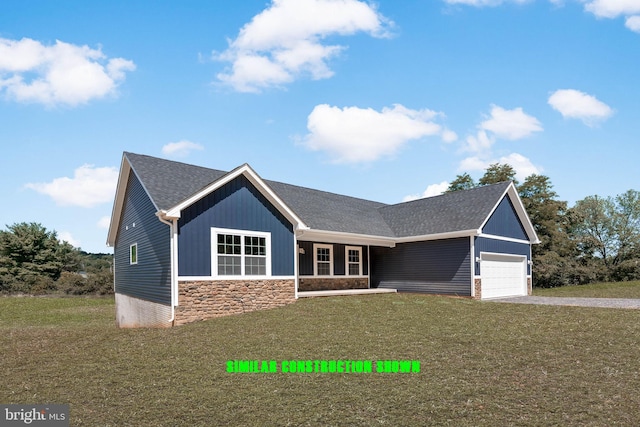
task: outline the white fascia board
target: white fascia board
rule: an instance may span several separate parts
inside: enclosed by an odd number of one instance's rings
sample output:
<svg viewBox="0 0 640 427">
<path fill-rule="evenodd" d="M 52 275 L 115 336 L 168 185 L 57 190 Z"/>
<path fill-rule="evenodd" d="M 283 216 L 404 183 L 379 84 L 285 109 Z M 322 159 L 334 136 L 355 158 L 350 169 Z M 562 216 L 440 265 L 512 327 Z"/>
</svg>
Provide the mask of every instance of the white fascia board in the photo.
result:
<svg viewBox="0 0 640 427">
<path fill-rule="evenodd" d="M 179 204 L 164 212 L 165 217 L 175 219 L 180 218 L 182 210 L 233 180 L 241 175 L 245 176 L 285 217 L 294 224 L 295 229 L 306 229 L 308 228 L 304 223 L 276 194 L 257 174 L 247 163 L 228 173 L 199 192 L 193 195 Z"/>
<path fill-rule="evenodd" d="M 131 171 L 131 166 L 123 153 L 114 201 L 107 238 L 107 246 L 114 247 L 120 219 L 124 205 L 124 201 L 128 179 Z"/>
<path fill-rule="evenodd" d="M 482 230 L 493 214 L 505 196 L 509 196 L 520 221 L 525 229 L 525 231 L 530 240 L 528 243 L 536 244 L 540 243 L 537 234 L 520 198 L 513 182 L 511 182 L 503 194 L 499 199 L 488 215 L 485 219 L 480 228 Z"/>
<path fill-rule="evenodd" d="M 326 243 L 352 244 L 368 245 L 386 247 L 395 247 L 397 243 L 403 243 L 445 239 L 475 236 L 480 235 L 480 230 L 475 229 L 425 235 L 411 236 L 403 237 L 399 238 L 358 234 L 318 230 L 312 230 L 297 231 L 296 236 L 297 241 L 323 242 Z"/>
<path fill-rule="evenodd" d="M 482 237 L 491 239 L 495 240 L 499 240 L 518 243 L 528 244 L 532 243 L 530 241 L 521 239 L 513 238 L 502 236 L 493 235 L 484 233 L 482 233 L 477 237 Z"/>
<path fill-rule="evenodd" d="M 521 221 L 524 226 L 531 243 L 534 244 L 538 244 L 541 242 L 538 237 L 534 227 L 525 209 L 521 199 L 513 183 L 509 186 L 509 191 L 512 196 L 517 202 L 518 203 L 514 203 L 514 207 Z"/>
<path fill-rule="evenodd" d="M 456 238 L 473 236 L 477 236 L 480 234 L 480 230 L 474 229 L 468 230 L 462 230 L 458 231 L 441 233 L 425 235 L 415 236 L 409 236 L 395 239 L 396 243 L 404 243 L 422 241 L 436 240 Z"/>
<path fill-rule="evenodd" d="M 249 165 L 246 164 L 242 167 L 247 169 L 245 175 L 249 180 L 286 218 L 292 222 L 296 229 L 308 229 L 309 227 L 305 225 L 301 218 L 297 216 L 293 210 L 287 206 L 285 202 L 271 189 Z"/>
<path fill-rule="evenodd" d="M 367 235 L 361 234 L 349 233 L 330 231 L 308 229 L 306 230 L 300 230 L 296 232 L 296 241 L 307 241 L 321 243 L 357 244 L 364 245 L 369 245 L 387 247 L 394 247 L 396 239 L 389 237 Z"/>
<path fill-rule="evenodd" d="M 131 166 L 125 154 L 124 153 L 120 169 L 116 192 L 108 234 L 107 245 L 110 246 L 114 246 L 117 235 L 118 227 L 123 208 L 124 208 L 124 198 L 126 193 L 128 180 L 131 173 L 133 172 L 155 209 L 158 210 L 158 207 L 135 170 Z"/>
</svg>

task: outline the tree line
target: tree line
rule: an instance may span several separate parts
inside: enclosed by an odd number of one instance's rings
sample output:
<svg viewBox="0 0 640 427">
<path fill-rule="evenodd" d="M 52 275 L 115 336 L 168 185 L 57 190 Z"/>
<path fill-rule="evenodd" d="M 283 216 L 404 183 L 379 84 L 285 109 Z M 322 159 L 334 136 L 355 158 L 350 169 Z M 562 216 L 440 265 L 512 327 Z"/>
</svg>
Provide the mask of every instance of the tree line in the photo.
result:
<svg viewBox="0 0 640 427">
<path fill-rule="evenodd" d="M 631 189 L 614 197 L 589 196 L 576 202 L 571 208 L 566 201 L 559 200 L 549 177 L 535 174 L 529 176 L 520 184 L 515 177 L 515 171 L 509 164 L 492 164 L 485 170 L 485 174 L 476 183 L 468 173 L 457 175 L 445 192 L 458 191 L 506 181 L 513 181 L 541 243 L 532 247 L 534 286 L 543 287 L 583 284 L 600 281 L 640 280 L 640 191 Z"/>
<path fill-rule="evenodd" d="M 50 231 L 40 224 L 23 222 L 7 226 L 7 230 L 0 230 L 0 293 L 24 293 L 33 294 L 60 293 L 76 295 L 89 294 L 106 294 L 113 293 L 112 254 L 91 254 L 75 248 L 68 243 L 59 240 L 55 231 Z"/>
</svg>

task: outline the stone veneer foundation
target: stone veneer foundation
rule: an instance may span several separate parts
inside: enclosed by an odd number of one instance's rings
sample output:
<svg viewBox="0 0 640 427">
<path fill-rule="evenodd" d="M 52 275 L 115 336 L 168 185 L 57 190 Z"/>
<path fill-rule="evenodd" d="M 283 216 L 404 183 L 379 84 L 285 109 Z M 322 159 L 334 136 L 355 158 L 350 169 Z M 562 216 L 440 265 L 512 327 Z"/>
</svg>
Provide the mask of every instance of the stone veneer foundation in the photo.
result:
<svg viewBox="0 0 640 427">
<path fill-rule="evenodd" d="M 260 280 L 243 281 L 239 280 L 197 281 L 179 282 L 179 301 L 175 311 L 175 325 L 180 325 L 207 319 L 265 309 L 286 305 L 295 301 L 295 279 Z"/>
<path fill-rule="evenodd" d="M 474 281 L 474 299 L 481 299 L 481 279 L 479 278 L 475 278 Z"/>
<path fill-rule="evenodd" d="M 309 291 L 332 290 L 357 289 L 366 289 L 369 287 L 368 278 L 364 277 L 365 278 L 321 278 L 315 277 L 311 278 L 299 277 L 298 291 Z"/>
</svg>

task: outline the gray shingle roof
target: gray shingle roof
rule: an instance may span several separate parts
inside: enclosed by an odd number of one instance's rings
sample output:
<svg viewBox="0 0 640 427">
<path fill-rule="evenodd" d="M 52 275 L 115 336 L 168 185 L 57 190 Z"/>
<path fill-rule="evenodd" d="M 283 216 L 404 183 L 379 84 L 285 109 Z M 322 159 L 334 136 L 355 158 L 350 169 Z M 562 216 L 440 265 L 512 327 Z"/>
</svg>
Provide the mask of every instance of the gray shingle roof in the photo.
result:
<svg viewBox="0 0 640 427">
<path fill-rule="evenodd" d="M 468 230 L 477 230 L 481 227 L 506 190 L 510 183 L 503 182 L 473 189 L 454 192 L 404 203 L 386 206 L 379 210 L 383 218 L 397 237 L 418 236 Z"/>
<path fill-rule="evenodd" d="M 125 155 L 158 209 L 167 210 L 175 206 L 190 196 L 198 192 L 208 185 L 224 176 L 227 172 L 187 164 L 148 156 L 125 152 Z"/>
<path fill-rule="evenodd" d="M 394 237 L 393 233 L 380 214 L 378 209 L 387 205 L 381 203 L 302 187 L 271 181 L 265 181 L 273 190 L 311 229 L 390 237 Z"/>
<path fill-rule="evenodd" d="M 388 237 L 408 237 L 475 229 L 479 229 L 508 187 L 506 182 L 414 201 L 391 205 L 273 181 L 264 181 L 311 229 Z M 168 210 L 224 176 L 227 172 L 131 153 L 124 153 L 158 209 Z"/>
</svg>

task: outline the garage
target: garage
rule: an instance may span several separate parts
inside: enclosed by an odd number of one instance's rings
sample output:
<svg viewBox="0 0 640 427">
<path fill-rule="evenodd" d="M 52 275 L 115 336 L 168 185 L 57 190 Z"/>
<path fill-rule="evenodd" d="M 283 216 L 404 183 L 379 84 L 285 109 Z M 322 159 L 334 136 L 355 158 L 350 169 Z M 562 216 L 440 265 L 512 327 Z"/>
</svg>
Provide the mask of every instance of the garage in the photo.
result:
<svg viewBox="0 0 640 427">
<path fill-rule="evenodd" d="M 527 295 L 526 276 L 526 266 L 527 258 L 524 256 L 481 253 L 481 282 L 482 286 L 481 295 L 482 299 Z"/>
</svg>

